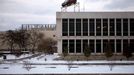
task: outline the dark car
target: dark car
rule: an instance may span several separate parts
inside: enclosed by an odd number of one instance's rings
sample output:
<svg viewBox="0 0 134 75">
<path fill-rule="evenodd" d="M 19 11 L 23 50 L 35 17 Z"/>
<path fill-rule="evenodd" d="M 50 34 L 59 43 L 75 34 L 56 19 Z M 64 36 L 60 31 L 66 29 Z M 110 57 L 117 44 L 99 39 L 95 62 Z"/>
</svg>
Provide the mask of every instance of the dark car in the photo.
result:
<svg viewBox="0 0 134 75">
<path fill-rule="evenodd" d="M 62 2 L 62 7 L 65 7 L 73 5 L 71 4 L 76 4 L 77 0 L 66 0 L 63 4 Z"/>
</svg>

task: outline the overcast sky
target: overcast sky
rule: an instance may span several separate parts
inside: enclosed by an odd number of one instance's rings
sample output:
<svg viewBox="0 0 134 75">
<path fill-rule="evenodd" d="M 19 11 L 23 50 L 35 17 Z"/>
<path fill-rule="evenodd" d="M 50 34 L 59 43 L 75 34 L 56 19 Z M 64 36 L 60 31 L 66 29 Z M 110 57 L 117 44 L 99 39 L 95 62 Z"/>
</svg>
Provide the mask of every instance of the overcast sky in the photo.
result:
<svg viewBox="0 0 134 75">
<path fill-rule="evenodd" d="M 20 27 L 21 24 L 56 24 L 56 13 L 57 11 L 61 11 L 61 3 L 65 1 L 63 0 L 0 0 L 0 31 L 3 31 L 11 29 L 15 29 L 19 27 Z M 85 11 L 133 11 L 134 9 L 134 0 L 76 0 L 81 3 L 80 4 L 81 11 L 84 11 L 85 8 Z M 72 7 L 68 7 L 69 11 L 73 11 Z"/>
</svg>

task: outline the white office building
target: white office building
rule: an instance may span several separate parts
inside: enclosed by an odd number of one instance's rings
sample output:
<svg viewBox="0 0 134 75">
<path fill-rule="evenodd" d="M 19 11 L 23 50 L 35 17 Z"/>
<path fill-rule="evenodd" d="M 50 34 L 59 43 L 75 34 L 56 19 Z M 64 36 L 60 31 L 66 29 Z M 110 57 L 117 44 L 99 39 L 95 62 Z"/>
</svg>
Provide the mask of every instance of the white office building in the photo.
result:
<svg viewBox="0 0 134 75">
<path fill-rule="evenodd" d="M 56 15 L 57 29 L 56 27 L 58 42 L 58 53 L 61 55 L 64 49 L 64 48 L 68 48 L 68 53 L 73 54 L 82 54 L 84 49 L 85 49 L 85 46 L 88 45 L 93 54 L 99 54 L 103 53 L 107 46 L 109 44 L 113 52 L 119 54 L 123 52 L 123 50 L 128 50 L 128 49 L 134 52 L 134 12 L 57 12 Z"/>
</svg>

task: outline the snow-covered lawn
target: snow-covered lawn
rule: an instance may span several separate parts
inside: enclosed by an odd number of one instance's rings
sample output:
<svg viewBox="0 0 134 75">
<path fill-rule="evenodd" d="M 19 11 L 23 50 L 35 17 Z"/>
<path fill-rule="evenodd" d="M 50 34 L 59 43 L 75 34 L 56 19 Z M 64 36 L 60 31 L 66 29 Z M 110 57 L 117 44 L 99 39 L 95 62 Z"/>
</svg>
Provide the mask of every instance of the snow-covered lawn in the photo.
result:
<svg viewBox="0 0 134 75">
<path fill-rule="evenodd" d="M 6 64 L 2 64 L 1 66 L 0 64 L 0 74 L 73 74 L 71 73 L 76 74 L 102 74 L 100 73 L 104 74 L 108 73 L 107 74 L 115 73 L 113 74 L 134 74 L 134 65 L 126 66 L 113 66 L 112 70 L 110 70 L 110 66 L 106 65 L 105 66 L 103 65 L 93 65 L 85 66 L 73 65 L 71 69 L 69 71 L 69 69 L 68 65 L 31 65 L 31 69 L 28 70 L 28 68 L 24 68 L 24 65 L 18 64 L 13 64 L 9 65 L 11 64 L 4 65 Z"/>
<path fill-rule="evenodd" d="M 37 57 L 35 57 L 31 59 L 27 59 L 20 61 L 16 62 L 12 62 L 12 63 L 8 61 L 9 62 L 4 62 L 7 64 L 0 64 L 0 74 L 134 74 L 134 65 L 78 65 L 76 64 L 91 63 L 134 63 L 134 61 L 105 61 L 107 60 L 102 61 L 98 60 L 100 61 L 71 61 L 55 60 L 53 59 L 60 57 L 56 55 L 45 55 L 43 54 Z M 45 65 L 48 64 L 55 64 L 55 63 L 58 65 Z M 69 65 L 65 65 L 63 64 L 68 64 L 66 63 L 71 64 Z M 71 65 L 72 63 L 77 65 Z M 29 64 L 32 63 L 33 65 Z M 23 55 L 22 57 L 24 57 Z M 34 65 L 35 64 L 37 65 Z"/>
<path fill-rule="evenodd" d="M 7 59 L 18 59 L 30 56 L 32 54 L 24 54 L 18 57 L 12 54 L 8 54 L 6 55 Z M 4 57 L 0 57 L 0 60 L 4 59 L 2 58 Z"/>
</svg>

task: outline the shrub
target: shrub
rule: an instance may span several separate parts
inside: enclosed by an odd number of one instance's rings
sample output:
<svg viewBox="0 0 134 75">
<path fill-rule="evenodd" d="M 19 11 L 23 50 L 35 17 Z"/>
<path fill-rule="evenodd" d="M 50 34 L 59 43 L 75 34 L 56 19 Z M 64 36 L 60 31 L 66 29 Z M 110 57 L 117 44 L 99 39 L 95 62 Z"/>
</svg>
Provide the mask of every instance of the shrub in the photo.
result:
<svg viewBox="0 0 134 75">
<path fill-rule="evenodd" d="M 85 57 L 89 57 L 91 55 L 91 51 L 89 46 L 87 44 L 84 49 L 84 55 Z"/>
<path fill-rule="evenodd" d="M 68 48 L 66 48 L 68 47 L 64 48 L 63 52 L 63 56 L 66 57 L 68 54 Z"/>
</svg>

